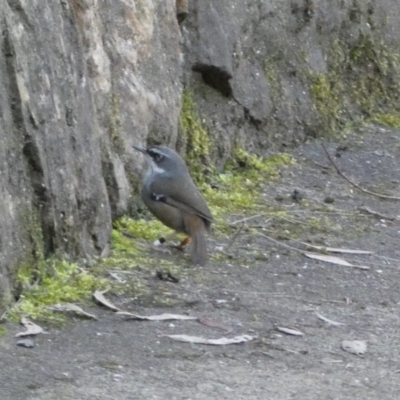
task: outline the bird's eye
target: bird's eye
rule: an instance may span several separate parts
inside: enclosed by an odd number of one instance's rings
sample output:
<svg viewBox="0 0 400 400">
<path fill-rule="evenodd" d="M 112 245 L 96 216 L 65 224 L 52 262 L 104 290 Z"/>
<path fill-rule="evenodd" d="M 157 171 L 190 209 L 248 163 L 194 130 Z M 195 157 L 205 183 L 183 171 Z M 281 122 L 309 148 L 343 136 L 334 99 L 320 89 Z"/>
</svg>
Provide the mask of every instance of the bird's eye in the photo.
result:
<svg viewBox="0 0 400 400">
<path fill-rule="evenodd" d="M 152 158 L 155 162 L 159 162 L 163 157 L 163 155 L 156 151 L 152 150 L 149 153 Z"/>
</svg>

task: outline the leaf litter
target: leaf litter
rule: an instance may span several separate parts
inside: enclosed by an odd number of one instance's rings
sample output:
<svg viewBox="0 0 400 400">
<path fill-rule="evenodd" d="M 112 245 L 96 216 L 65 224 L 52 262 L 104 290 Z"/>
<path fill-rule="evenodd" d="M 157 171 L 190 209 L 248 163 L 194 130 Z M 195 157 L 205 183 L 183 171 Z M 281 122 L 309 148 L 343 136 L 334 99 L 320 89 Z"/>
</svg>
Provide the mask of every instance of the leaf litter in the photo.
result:
<svg viewBox="0 0 400 400">
<path fill-rule="evenodd" d="M 351 340 L 353 341 L 348 340 L 344 340 L 342 343 L 342 349 L 347 352 L 360 356 L 364 355 L 367 350 L 367 345 L 366 341 L 362 340 Z"/>
<path fill-rule="evenodd" d="M 304 336 L 304 333 L 296 329 L 283 327 L 277 327 L 276 329 L 280 332 L 284 333 L 288 335 L 295 336 Z"/>
<path fill-rule="evenodd" d="M 98 303 L 113 311 L 115 311 L 117 315 L 120 315 L 128 318 L 129 319 L 140 320 L 155 321 L 178 320 L 197 320 L 197 317 L 190 316 L 186 315 L 181 315 L 168 313 L 164 313 L 160 315 L 155 315 L 145 316 L 125 311 L 121 309 L 116 306 L 103 295 L 108 291 L 97 291 L 92 295 Z"/>
<path fill-rule="evenodd" d="M 217 345 L 221 346 L 225 345 L 245 343 L 256 339 L 256 336 L 246 335 L 241 335 L 230 338 L 223 337 L 216 339 L 208 339 L 203 337 L 186 335 L 182 334 L 175 335 L 161 335 L 170 339 L 182 342 L 194 344 Z"/>
<path fill-rule="evenodd" d="M 375 254 L 371 251 L 367 251 L 363 250 L 343 248 L 329 247 L 320 246 L 312 245 L 311 244 L 296 240 L 296 243 L 297 242 L 306 246 L 317 250 L 330 252 L 337 253 L 349 254 L 360 255 L 366 255 Z"/>
<path fill-rule="evenodd" d="M 344 326 L 345 324 L 343 323 L 331 320 L 326 317 L 325 317 L 317 312 L 316 313 L 317 317 L 328 324 L 328 325 L 337 326 Z"/>
<path fill-rule="evenodd" d="M 309 258 L 325 262 L 330 263 L 337 265 L 346 266 L 352 267 L 364 270 L 368 270 L 371 268 L 367 266 L 355 265 L 350 263 L 344 259 L 334 256 L 317 254 L 313 253 L 304 253 L 305 256 Z"/>
<path fill-rule="evenodd" d="M 44 332 L 43 328 L 27 319 L 26 317 L 22 317 L 21 319 L 21 323 L 26 329 L 26 331 L 17 333 L 14 337 L 21 337 L 32 336 L 37 335 Z"/>
<path fill-rule="evenodd" d="M 166 313 L 155 315 L 145 316 L 121 310 L 106 299 L 103 292 L 95 291 L 94 297 L 98 303 L 103 305 L 111 310 L 116 311 L 116 314 L 135 320 L 157 321 L 178 320 L 195 320 L 204 325 L 224 330 L 228 333 L 232 330 L 231 329 L 211 319 L 204 317 L 197 317 L 185 315 Z M 256 336 L 246 335 L 241 335 L 230 338 L 224 337 L 216 339 L 210 339 L 202 337 L 182 334 L 178 334 L 176 335 L 162 335 L 177 341 L 196 344 L 217 345 L 224 345 L 244 343 L 256 339 Z"/>
<path fill-rule="evenodd" d="M 132 313 L 125 311 L 118 311 L 117 314 L 118 315 L 124 316 L 129 318 L 130 319 L 139 320 L 156 321 L 177 320 L 197 320 L 197 317 L 196 317 L 185 315 L 172 314 L 166 313 L 158 315 L 144 316 Z"/>
<path fill-rule="evenodd" d="M 83 310 L 81 307 L 71 303 L 66 303 L 62 304 L 57 304 L 48 308 L 54 311 L 63 312 L 72 312 L 77 314 L 78 315 L 84 316 L 88 318 L 98 320 L 97 316 L 94 315 Z"/>
<path fill-rule="evenodd" d="M 121 311 L 121 309 L 117 307 L 108 300 L 104 295 L 107 291 L 95 291 L 93 295 L 94 299 L 99 303 L 109 309 L 113 311 Z"/>
</svg>

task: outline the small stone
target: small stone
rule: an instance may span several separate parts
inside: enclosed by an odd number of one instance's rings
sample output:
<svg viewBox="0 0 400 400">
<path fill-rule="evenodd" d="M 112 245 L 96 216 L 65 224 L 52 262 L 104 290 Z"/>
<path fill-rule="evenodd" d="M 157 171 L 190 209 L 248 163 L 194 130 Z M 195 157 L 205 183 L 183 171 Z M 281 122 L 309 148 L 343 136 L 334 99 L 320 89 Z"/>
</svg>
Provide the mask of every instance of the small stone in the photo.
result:
<svg viewBox="0 0 400 400">
<path fill-rule="evenodd" d="M 18 341 L 17 342 L 17 346 L 19 346 L 27 348 L 34 348 L 35 346 L 35 344 L 33 340 L 29 339 L 22 339 Z"/>
<path fill-rule="evenodd" d="M 333 200 L 335 199 L 329 196 L 327 196 L 324 200 L 325 203 L 330 204 L 334 203 L 335 200 Z"/>
<path fill-rule="evenodd" d="M 113 376 L 113 380 L 117 382 L 121 380 L 123 377 L 123 375 L 119 374 L 114 374 Z"/>
<path fill-rule="evenodd" d="M 291 196 L 292 200 L 296 202 L 297 203 L 301 202 L 302 198 L 303 200 L 303 195 L 301 193 L 298 189 L 295 189 L 292 194 Z"/>
</svg>

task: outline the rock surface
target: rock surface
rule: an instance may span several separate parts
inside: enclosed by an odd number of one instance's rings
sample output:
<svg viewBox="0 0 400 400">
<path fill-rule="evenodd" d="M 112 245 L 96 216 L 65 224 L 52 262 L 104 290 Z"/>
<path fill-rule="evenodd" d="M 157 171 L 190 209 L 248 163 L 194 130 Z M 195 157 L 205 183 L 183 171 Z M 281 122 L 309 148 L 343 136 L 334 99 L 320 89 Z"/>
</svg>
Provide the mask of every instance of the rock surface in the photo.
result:
<svg viewBox="0 0 400 400">
<path fill-rule="evenodd" d="M 400 4 L 392 0 L 384 0 L 379 2 L 346 0 L 334 2 L 328 0 L 256 1 L 209 0 L 191 3 L 191 13 L 184 25 L 186 78 L 190 84 L 194 96 L 212 137 L 223 147 L 222 153 L 228 154 L 234 141 L 251 150 L 298 143 L 305 138 L 321 135 L 325 128 L 315 104 L 312 91 L 312 78 L 328 74 L 335 62 L 344 66 L 357 45 L 359 50 L 374 51 L 366 46 L 359 48 L 360 40 L 367 37 L 371 43 L 387 46 L 399 52 L 400 32 L 397 28 L 400 15 Z M 331 54 L 332 48 L 339 45 L 337 59 L 333 60 Z M 346 81 L 351 71 L 343 71 L 341 78 Z M 368 61 L 380 62 L 379 60 L 361 60 L 366 69 Z M 367 56 L 360 54 L 360 59 Z M 342 82 L 350 87 L 349 82 Z"/>
<path fill-rule="evenodd" d="M 357 41 L 361 34 L 367 34 L 395 48 L 400 40 L 400 31 L 396 28 L 400 17 L 400 4 L 394 0 L 362 2 L 344 0 L 338 3 L 327 0 L 262 1 L 224 0 L 190 1 L 187 18 L 187 2 L 171 0 L 116 0 L 112 2 L 92 0 L 63 0 L 44 3 L 38 0 L 0 0 L 0 88 L 0 188 L 2 199 L 0 206 L 0 313 L 12 299 L 16 271 L 21 266 L 34 265 L 37 260 L 53 253 L 66 254 L 74 258 L 99 254 L 109 241 L 112 219 L 128 211 L 142 171 L 142 162 L 132 150 L 132 145 L 160 141 L 174 147 L 179 139 L 178 123 L 184 83 L 189 87 L 220 156 L 219 165 L 223 165 L 236 142 L 251 150 L 291 144 L 320 133 L 321 120 L 312 98 L 308 74 L 324 74 L 328 69 L 327 50 L 338 37 L 349 44 Z"/>
<path fill-rule="evenodd" d="M 109 240 L 112 217 L 126 212 L 133 189 L 137 187 L 140 165 L 130 146 L 149 140 L 161 140 L 173 145 L 176 140 L 181 93 L 181 55 L 179 43 L 181 38 L 173 1 L 116 1 L 111 4 L 103 1 L 75 0 L 43 3 L 39 1 L 0 0 L 1 57 L 0 62 L 0 143 L 0 188 L 2 195 L 0 210 L 1 233 L 0 288 L 0 312 L 12 298 L 13 278 L 18 267 L 35 263 L 39 258 L 55 253 L 79 257 L 100 253 Z"/>
</svg>

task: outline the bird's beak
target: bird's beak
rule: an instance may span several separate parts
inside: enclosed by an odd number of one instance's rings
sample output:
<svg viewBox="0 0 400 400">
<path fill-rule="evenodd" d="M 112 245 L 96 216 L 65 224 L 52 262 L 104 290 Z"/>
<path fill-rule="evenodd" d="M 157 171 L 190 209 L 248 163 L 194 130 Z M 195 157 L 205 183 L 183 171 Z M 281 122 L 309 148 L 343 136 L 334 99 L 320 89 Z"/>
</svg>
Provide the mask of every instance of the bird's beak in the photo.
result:
<svg viewBox="0 0 400 400">
<path fill-rule="evenodd" d="M 147 153 L 147 149 L 143 147 L 139 146 L 133 146 L 134 149 L 145 154 Z"/>
</svg>

